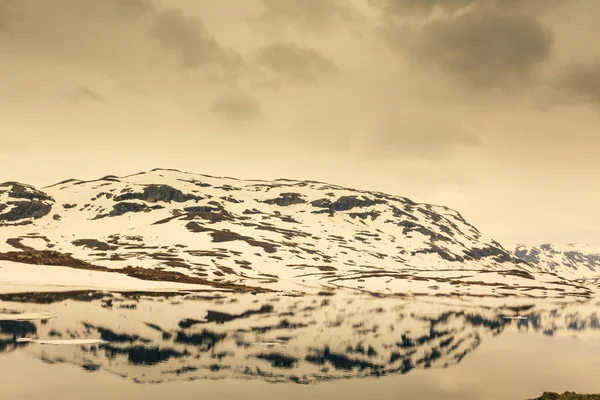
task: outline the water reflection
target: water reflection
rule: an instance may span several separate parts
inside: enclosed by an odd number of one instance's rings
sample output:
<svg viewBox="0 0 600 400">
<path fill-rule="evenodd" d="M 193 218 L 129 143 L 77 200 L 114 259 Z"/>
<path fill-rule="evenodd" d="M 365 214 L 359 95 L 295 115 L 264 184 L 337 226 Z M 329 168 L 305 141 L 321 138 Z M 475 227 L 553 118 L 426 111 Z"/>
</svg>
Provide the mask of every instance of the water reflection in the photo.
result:
<svg viewBox="0 0 600 400">
<path fill-rule="evenodd" d="M 444 368 L 460 362 L 483 342 L 509 329 L 552 336 L 563 334 L 600 337 L 599 306 L 591 303 L 564 305 L 542 303 L 523 307 L 494 307 L 460 303 L 387 299 L 350 295 L 290 297 L 282 295 L 244 295 L 190 296 L 165 298 L 96 293 L 88 297 L 80 296 L 43 305 L 0 301 L 0 314 L 30 313 L 42 311 L 54 313 L 57 318 L 32 321 L 0 320 L 0 352 L 25 351 L 48 363 L 73 363 L 88 371 L 104 370 L 138 382 L 160 382 L 179 379 L 259 378 L 272 382 L 309 383 L 332 379 L 403 374 L 415 369 Z M 102 342 L 88 343 L 81 340 L 97 340 Z"/>
</svg>

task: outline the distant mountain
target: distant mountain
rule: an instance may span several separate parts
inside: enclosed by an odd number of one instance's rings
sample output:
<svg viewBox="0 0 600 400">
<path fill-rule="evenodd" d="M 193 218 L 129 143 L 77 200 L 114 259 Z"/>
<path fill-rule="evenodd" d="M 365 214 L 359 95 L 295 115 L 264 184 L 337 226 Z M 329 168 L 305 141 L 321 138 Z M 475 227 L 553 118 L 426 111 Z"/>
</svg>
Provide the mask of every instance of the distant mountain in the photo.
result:
<svg viewBox="0 0 600 400">
<path fill-rule="evenodd" d="M 518 245 L 515 250 L 515 254 L 518 258 L 522 259 L 546 272 L 553 272 L 565 277 L 586 278 L 596 277 L 600 276 L 600 247 L 596 247 L 578 244 L 560 245 L 555 245 L 546 243 L 539 246 L 532 246 Z"/>
<path fill-rule="evenodd" d="M 155 169 L 151 171 L 123 177 L 109 176 L 92 181 L 67 180 L 40 190 L 28 185 L 12 182 L 0 184 L 0 260 L 90 268 L 119 272 L 144 279 L 246 286 L 283 290 L 305 287 L 342 287 L 386 293 L 439 291 L 452 295 L 463 284 L 503 290 L 509 289 L 517 280 L 526 280 L 529 293 L 541 295 L 558 280 L 552 276 L 546 278 L 548 284 L 530 285 L 535 268 L 481 233 L 456 211 L 442 206 L 417 203 L 405 197 L 351 189 L 319 182 L 286 180 L 254 181 L 187 173 L 174 170 Z M 472 271 L 486 272 L 481 277 Z"/>
</svg>

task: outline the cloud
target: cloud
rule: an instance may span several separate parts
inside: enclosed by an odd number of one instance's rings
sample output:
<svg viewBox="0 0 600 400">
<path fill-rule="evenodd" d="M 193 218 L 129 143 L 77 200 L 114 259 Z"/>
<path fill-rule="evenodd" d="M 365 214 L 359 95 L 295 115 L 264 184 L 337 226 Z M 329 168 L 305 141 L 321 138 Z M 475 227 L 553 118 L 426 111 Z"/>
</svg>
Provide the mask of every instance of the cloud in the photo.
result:
<svg viewBox="0 0 600 400">
<path fill-rule="evenodd" d="M 317 83 L 323 80 L 332 78 L 339 74 L 340 70 L 333 60 L 330 59 L 317 50 L 300 46 L 292 43 L 274 43 L 261 47 L 258 52 L 257 59 L 258 64 L 270 73 L 275 84 L 279 84 L 283 82 L 300 83 Z"/>
<path fill-rule="evenodd" d="M 239 68 L 243 63 L 242 57 L 236 52 L 221 45 L 206 29 L 202 19 L 187 16 L 179 9 L 168 9 L 158 13 L 150 31 L 152 37 L 176 55 L 181 65 L 187 68 L 196 68 L 213 65 L 218 65 L 229 70 Z"/>
<path fill-rule="evenodd" d="M 8 0 L 2 10 L 2 19 L 4 28 L 0 27 L 0 39 L 5 48 L 15 53 L 47 57 L 53 60 L 66 59 L 114 74 L 129 73 L 133 70 L 148 69 L 170 60 L 165 55 L 172 56 L 178 66 L 186 70 L 199 70 L 210 80 L 232 82 L 244 69 L 243 57 L 235 51 L 222 44 L 206 28 L 201 18 L 192 16 L 179 9 L 160 7 L 150 0 L 105 0 L 99 1 L 57 0 L 50 2 L 31 0 Z"/>
<path fill-rule="evenodd" d="M 518 87 L 531 81 L 544 63 L 550 58 L 553 44 L 553 34 L 537 20 L 525 14 L 492 8 L 474 8 L 454 15 L 448 15 L 429 20 L 417 28 L 389 23 L 382 30 L 383 35 L 391 49 L 405 55 L 416 66 L 437 69 L 470 89 L 509 88 Z"/>
<path fill-rule="evenodd" d="M 574 102 L 593 103 L 591 104 L 600 105 L 600 58 L 590 61 L 570 64 L 565 70 L 558 74 L 555 84 L 555 88 L 561 92 L 565 96 L 567 101 Z"/>
<path fill-rule="evenodd" d="M 253 122 L 262 119 L 263 115 L 261 106 L 257 99 L 247 95 L 236 94 L 221 97 L 215 100 L 211 108 L 211 112 L 216 115 L 227 121 L 239 123 Z"/>
<path fill-rule="evenodd" d="M 437 9 L 447 12 L 455 12 L 465 8 L 477 2 L 477 0 L 366 0 L 371 5 L 381 9 L 387 16 L 399 16 L 414 15 L 427 16 Z"/>
<path fill-rule="evenodd" d="M 104 0 L 109 4 L 116 8 L 117 11 L 123 16 L 129 18 L 138 18 L 150 14 L 155 14 L 157 10 L 153 2 L 146 0 Z"/>
<path fill-rule="evenodd" d="M 469 8 L 483 8 L 494 9 L 498 12 L 509 11 L 522 11 L 538 13 L 564 5 L 573 5 L 573 3 L 585 0 L 366 0 L 370 5 L 380 9 L 388 17 L 404 17 L 408 16 L 412 17 L 416 16 L 427 17 L 437 12 L 441 12 L 447 14 L 451 14 L 464 11 Z"/>
<path fill-rule="evenodd" d="M 262 23 L 281 28 L 291 25 L 307 30 L 322 30 L 331 28 L 341 22 L 348 22 L 355 21 L 360 19 L 360 14 L 345 1 L 341 0 L 258 0 L 262 8 L 257 20 Z"/>
<path fill-rule="evenodd" d="M 105 100 L 103 96 L 91 89 L 87 87 L 80 87 L 71 92 L 66 94 L 66 97 L 70 100 L 75 102 L 84 101 L 90 101 L 97 102 Z"/>
</svg>

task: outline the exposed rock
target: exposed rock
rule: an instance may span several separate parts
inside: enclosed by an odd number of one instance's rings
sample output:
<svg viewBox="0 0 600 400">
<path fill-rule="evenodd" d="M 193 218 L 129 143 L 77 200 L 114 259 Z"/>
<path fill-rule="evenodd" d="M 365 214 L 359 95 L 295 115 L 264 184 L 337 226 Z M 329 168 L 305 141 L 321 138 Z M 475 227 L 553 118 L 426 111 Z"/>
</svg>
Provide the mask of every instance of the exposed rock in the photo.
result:
<svg viewBox="0 0 600 400">
<path fill-rule="evenodd" d="M 110 213 L 110 216 L 117 216 L 132 212 L 135 213 L 144 211 L 150 208 L 147 205 L 138 203 L 126 202 L 122 202 L 114 205 L 113 209 Z"/>
<path fill-rule="evenodd" d="M 167 185 L 150 185 L 145 187 L 141 193 L 137 192 L 125 193 L 114 198 L 115 201 L 132 200 L 141 200 L 151 202 L 168 202 L 172 201 L 179 202 L 185 202 L 191 200 L 200 200 L 204 198 L 191 194 L 185 194 L 179 190 Z"/>
<path fill-rule="evenodd" d="M 369 211 L 371 212 L 353 213 L 349 213 L 349 215 L 353 218 L 355 218 L 366 219 L 370 217 L 372 221 L 376 220 L 381 214 L 380 212 L 374 211 Z"/>
<path fill-rule="evenodd" d="M 6 203 L 14 207 L 4 214 L 0 214 L 0 221 L 6 221 L 11 222 L 29 218 L 37 219 L 46 216 L 52 209 L 52 205 L 36 200 L 26 201 L 21 202 L 15 201 L 10 201 Z"/>
<path fill-rule="evenodd" d="M 330 207 L 332 203 L 331 200 L 330 200 L 326 198 L 321 198 L 323 199 L 318 199 L 313 201 L 310 203 L 313 207 L 320 208 L 328 208 Z"/>
<path fill-rule="evenodd" d="M 489 246 L 482 248 L 473 248 L 464 250 L 467 259 L 475 259 L 479 260 L 485 258 L 492 258 L 496 261 L 500 263 L 507 262 L 514 262 L 518 261 L 514 259 L 510 253 L 503 249 Z"/>
<path fill-rule="evenodd" d="M 219 198 L 221 199 L 228 202 L 232 203 L 237 204 L 243 203 L 245 201 L 237 199 L 231 196 L 224 196 Z"/>
<path fill-rule="evenodd" d="M 43 192 L 36 189 L 28 185 L 21 184 L 16 182 L 7 182 L 0 185 L 0 188 L 10 186 L 10 190 L 7 195 L 12 198 L 21 199 L 31 200 L 48 201 L 54 201 L 52 197 Z"/>
<path fill-rule="evenodd" d="M 113 210 L 107 214 L 99 214 L 93 218 L 95 220 L 107 217 L 114 217 L 123 215 L 129 213 L 149 212 L 153 210 L 161 209 L 165 207 L 160 205 L 148 206 L 145 204 L 130 202 L 121 202 L 113 205 Z"/>
<path fill-rule="evenodd" d="M 280 206 L 288 206 L 296 204 L 303 204 L 307 202 L 302 198 L 304 196 L 299 193 L 281 193 L 277 198 L 265 200 L 263 203 L 270 204 L 274 204 Z"/>
<path fill-rule="evenodd" d="M 366 196 L 362 196 L 362 199 L 357 196 L 342 196 L 333 202 L 325 198 L 316 200 L 310 203 L 313 207 L 324 208 L 328 208 L 331 213 L 335 211 L 347 211 L 358 207 L 360 208 L 373 206 L 379 204 L 386 204 L 385 200 L 376 199 L 376 200 L 371 199 Z"/>
</svg>

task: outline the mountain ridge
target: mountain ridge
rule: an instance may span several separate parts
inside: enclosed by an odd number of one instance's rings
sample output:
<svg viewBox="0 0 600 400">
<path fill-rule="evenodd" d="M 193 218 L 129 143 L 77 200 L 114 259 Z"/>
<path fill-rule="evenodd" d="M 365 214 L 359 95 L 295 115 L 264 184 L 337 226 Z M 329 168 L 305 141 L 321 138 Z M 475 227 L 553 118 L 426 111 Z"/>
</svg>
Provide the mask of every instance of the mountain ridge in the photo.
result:
<svg viewBox="0 0 600 400">
<path fill-rule="evenodd" d="M 533 265 L 539 267 L 542 271 L 551 272 L 556 272 L 566 276 L 589 277 L 600 276 L 600 247 L 589 245 L 573 243 L 566 245 L 558 245 L 550 243 L 545 243 L 538 246 L 531 246 L 520 244 L 515 246 L 515 255 L 520 258 L 527 261 Z"/>
<path fill-rule="evenodd" d="M 0 252 L 53 250 L 108 269 L 143 268 L 201 278 L 210 281 L 287 290 L 300 287 L 339 287 L 383 293 L 438 291 L 449 295 L 463 284 L 466 293 L 509 288 L 513 279 L 532 279 L 528 274 L 538 272 L 538 268 L 519 258 L 465 220 L 459 212 L 443 206 L 415 202 L 408 198 L 379 192 L 351 189 L 329 183 L 283 179 L 273 180 L 244 180 L 159 168 L 122 177 L 111 175 L 88 181 L 70 179 L 39 189 L 12 181 L 0 185 Z M 521 285 L 540 295 L 549 289 L 545 286 Z M 544 278 L 550 283 L 560 278 L 550 274 Z"/>
</svg>

